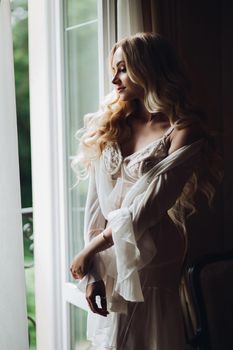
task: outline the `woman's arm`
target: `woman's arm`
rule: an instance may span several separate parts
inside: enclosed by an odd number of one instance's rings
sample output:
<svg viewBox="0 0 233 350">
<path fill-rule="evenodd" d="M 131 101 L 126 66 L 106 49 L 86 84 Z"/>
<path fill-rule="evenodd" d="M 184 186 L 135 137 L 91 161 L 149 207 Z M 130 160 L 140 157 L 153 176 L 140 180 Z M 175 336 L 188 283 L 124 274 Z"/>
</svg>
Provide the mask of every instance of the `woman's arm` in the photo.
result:
<svg viewBox="0 0 233 350">
<path fill-rule="evenodd" d="M 72 276 L 76 279 L 82 278 L 84 275 L 88 274 L 87 278 L 82 288 L 85 287 L 86 291 L 86 299 L 92 311 L 103 316 L 107 315 L 105 286 L 99 274 L 94 260 L 98 258 L 92 251 L 96 238 L 99 243 L 104 239 L 99 234 L 104 231 L 106 223 L 105 217 L 103 215 L 99 203 L 96 186 L 94 166 L 93 163 L 90 171 L 89 184 L 85 208 L 84 223 L 84 234 L 85 248 L 78 254 L 74 257 L 72 263 L 71 261 L 70 269 Z M 96 302 L 96 297 L 97 295 L 101 297 L 101 308 L 99 308 Z M 89 246 L 93 239 L 94 242 Z M 102 243 L 104 249 L 104 240 Z M 91 249 L 86 249 L 88 247 Z"/>
<path fill-rule="evenodd" d="M 111 237 L 112 233 L 110 228 L 106 228 L 103 232 L 92 239 L 85 247 L 73 260 L 70 270 L 74 278 L 80 279 L 85 276 L 89 269 L 89 265 L 92 261 L 95 254 L 110 247 L 112 245 L 112 241 Z M 97 278 L 95 275 L 96 273 L 94 269 L 91 274 L 92 282 L 87 284 L 86 289 L 86 299 L 90 308 L 93 312 L 106 317 L 109 313 L 107 310 L 106 296 L 105 285 L 103 281 L 97 274 Z M 100 296 L 101 307 L 99 307 L 96 301 L 96 296 Z"/>
<path fill-rule="evenodd" d="M 109 230 L 105 230 L 106 220 L 102 213 L 99 202 L 97 190 L 96 185 L 95 173 L 95 169 L 94 164 L 91 164 L 87 196 L 85 207 L 84 220 L 84 236 L 85 246 L 83 250 L 78 254 L 74 258 L 70 266 L 70 270 L 74 278 L 82 278 L 85 274 L 89 273 L 91 278 L 93 274 L 94 279 L 98 278 L 98 273 L 95 268 L 95 266 L 91 263 L 91 259 L 97 252 L 108 248 L 109 244 L 108 240 Z M 83 267 L 77 266 L 77 257 L 82 257 L 83 261 L 82 266 Z M 103 232 L 107 233 L 106 234 L 106 238 L 104 239 L 105 236 Z M 85 262 L 85 266 L 83 265 Z"/>
<path fill-rule="evenodd" d="M 74 278 L 79 279 L 83 278 L 89 271 L 89 268 L 96 253 L 100 252 L 107 249 L 113 245 L 111 228 L 107 228 L 100 234 L 99 234 L 92 239 L 84 248 L 80 253 L 76 255 L 72 262 L 70 269 L 71 272 Z"/>
</svg>

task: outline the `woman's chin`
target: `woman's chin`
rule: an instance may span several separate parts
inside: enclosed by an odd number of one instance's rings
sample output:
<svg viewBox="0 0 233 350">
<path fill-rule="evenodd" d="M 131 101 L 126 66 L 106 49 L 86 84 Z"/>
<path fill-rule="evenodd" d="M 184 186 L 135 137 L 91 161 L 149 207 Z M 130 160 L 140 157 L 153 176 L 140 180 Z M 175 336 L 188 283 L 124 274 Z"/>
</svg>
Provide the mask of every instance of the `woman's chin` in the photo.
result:
<svg viewBox="0 0 233 350">
<path fill-rule="evenodd" d="M 120 100 L 125 101 L 125 102 L 129 101 L 129 102 L 135 99 L 135 96 L 127 95 L 129 94 L 120 93 L 119 96 L 120 96 Z"/>
</svg>

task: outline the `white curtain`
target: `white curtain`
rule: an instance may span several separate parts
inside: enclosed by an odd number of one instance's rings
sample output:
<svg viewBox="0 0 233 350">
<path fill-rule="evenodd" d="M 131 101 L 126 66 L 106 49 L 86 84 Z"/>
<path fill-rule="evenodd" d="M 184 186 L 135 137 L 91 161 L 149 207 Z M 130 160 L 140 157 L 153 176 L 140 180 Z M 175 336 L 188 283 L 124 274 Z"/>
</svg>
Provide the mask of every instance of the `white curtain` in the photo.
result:
<svg viewBox="0 0 233 350">
<path fill-rule="evenodd" d="M 127 36 L 135 34 L 138 32 L 142 32 L 143 30 L 143 22 L 142 11 L 141 0 L 118 0 L 117 3 L 117 40 L 119 40 Z"/>
<path fill-rule="evenodd" d="M 20 195 L 19 169 L 15 96 L 11 24 L 10 0 L 1 0 L 0 3 L 0 161 L 1 165 L 0 178 L 0 237 L 1 241 L 0 248 L 0 350 L 28 350 L 28 345 L 25 282 L 25 277 L 23 263 L 23 244 Z"/>
</svg>

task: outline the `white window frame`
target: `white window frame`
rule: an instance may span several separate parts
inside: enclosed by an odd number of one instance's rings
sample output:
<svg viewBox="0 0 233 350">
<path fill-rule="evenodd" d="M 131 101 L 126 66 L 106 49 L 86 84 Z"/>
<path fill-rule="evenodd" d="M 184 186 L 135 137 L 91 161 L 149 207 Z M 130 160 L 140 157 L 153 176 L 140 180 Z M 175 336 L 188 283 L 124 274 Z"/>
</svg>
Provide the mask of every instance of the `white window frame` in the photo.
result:
<svg viewBox="0 0 233 350">
<path fill-rule="evenodd" d="M 68 223 L 67 212 L 68 198 L 67 200 L 66 157 L 65 151 L 66 139 L 64 124 L 65 115 L 64 72 L 64 56 L 62 0 L 53 0 L 28 1 L 29 19 L 29 52 L 30 86 L 31 141 L 32 153 L 32 175 L 33 197 L 35 279 L 36 322 L 37 326 L 37 350 L 47 349 L 52 350 L 70 350 L 70 344 L 69 303 L 84 309 L 88 308 L 84 295 L 78 292 L 74 284 L 67 282 L 69 271 L 67 232 Z M 107 58 L 109 50 L 116 38 L 115 7 L 116 0 L 98 0 L 98 15 L 100 19 L 98 28 L 100 41 L 99 50 L 100 64 L 99 68 L 100 80 L 100 99 L 111 89 L 107 76 Z"/>
<path fill-rule="evenodd" d="M 19 161 L 17 127 L 15 91 L 14 63 L 11 19 L 10 4 L 10 0 L 0 1 L 0 31 L 1 35 L 0 44 L 0 149 L 1 170 L 0 175 L 0 233 L 1 237 L 0 254 L 0 274 L 1 278 L 0 287 L 0 349 L 10 349 L 29 350 L 28 335 L 27 304 L 26 297 L 26 286 L 24 266 L 23 241 L 21 207 L 20 184 Z"/>
</svg>

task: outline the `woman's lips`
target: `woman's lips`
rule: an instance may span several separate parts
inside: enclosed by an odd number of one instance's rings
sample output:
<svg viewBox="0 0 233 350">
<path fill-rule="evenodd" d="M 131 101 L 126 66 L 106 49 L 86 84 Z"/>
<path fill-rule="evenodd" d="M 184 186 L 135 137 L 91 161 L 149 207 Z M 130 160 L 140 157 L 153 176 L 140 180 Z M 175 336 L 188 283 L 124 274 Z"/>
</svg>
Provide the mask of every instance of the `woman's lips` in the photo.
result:
<svg viewBox="0 0 233 350">
<path fill-rule="evenodd" d="M 118 90 L 116 91 L 120 92 L 124 90 L 126 88 L 124 87 L 120 87 L 116 89 Z"/>
</svg>

